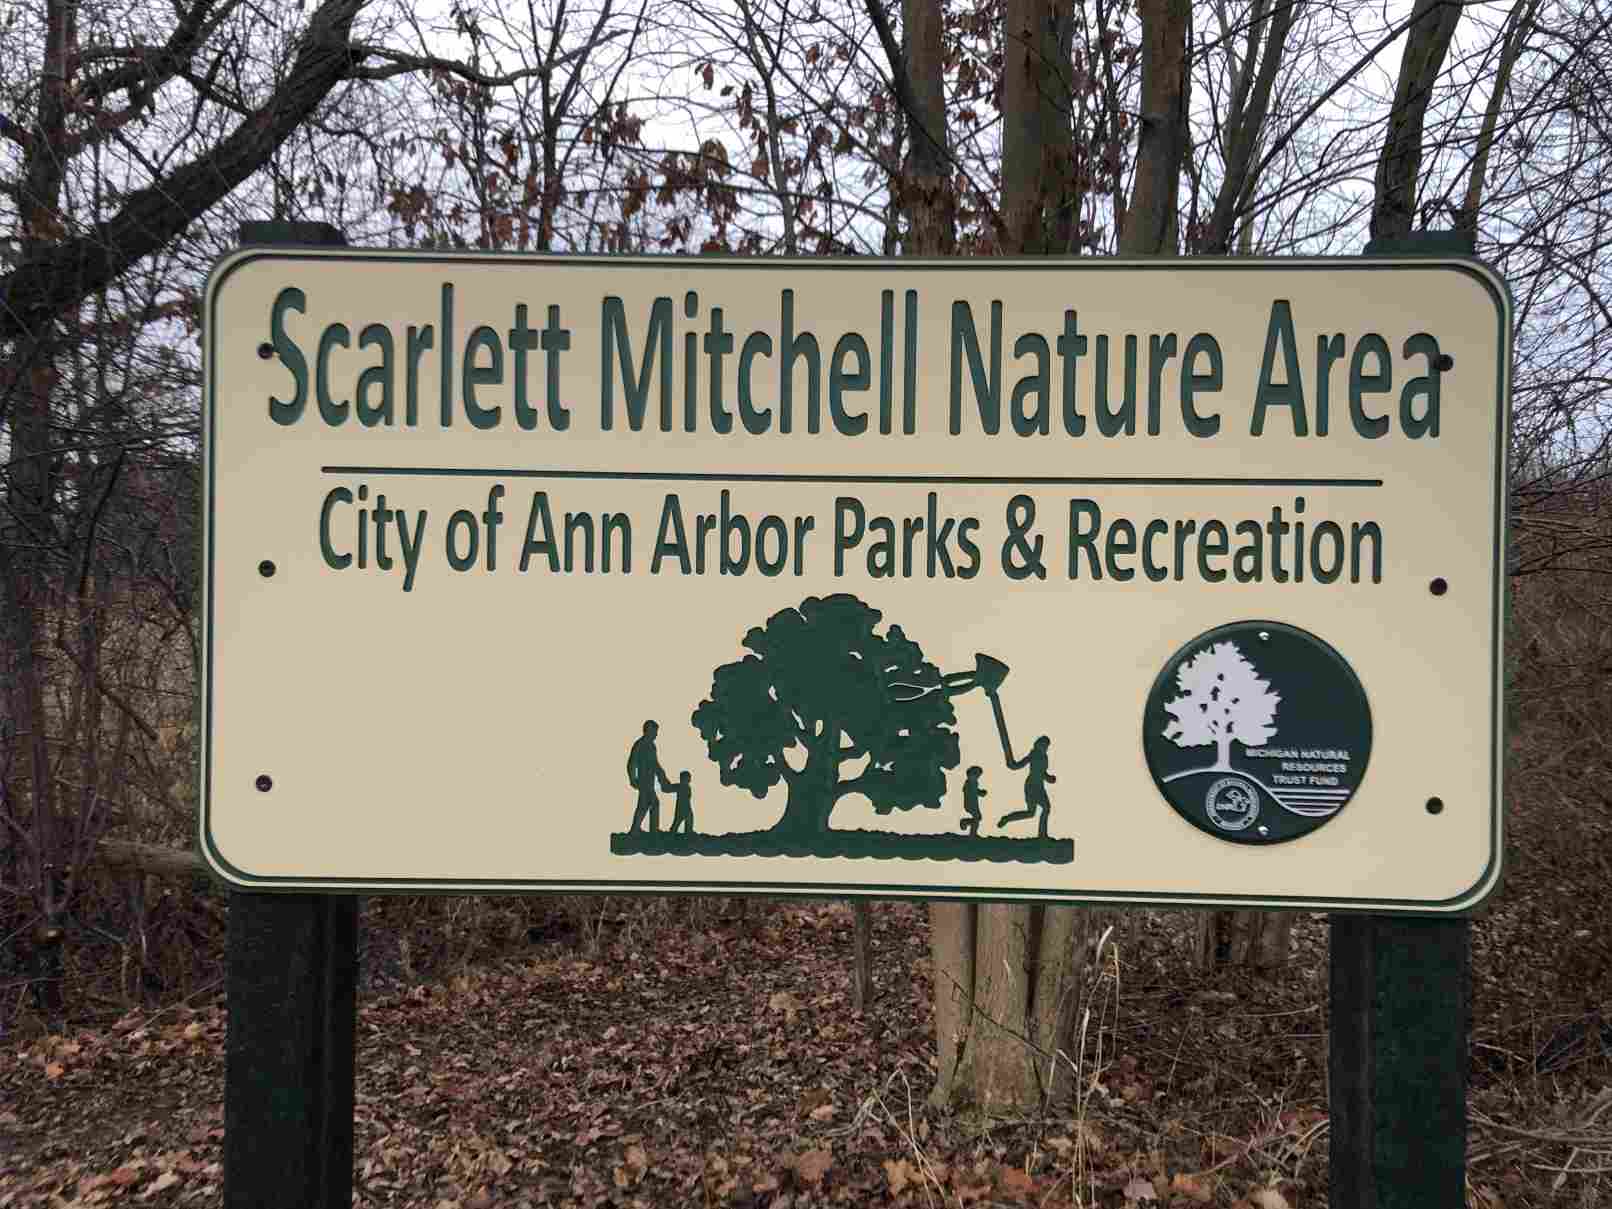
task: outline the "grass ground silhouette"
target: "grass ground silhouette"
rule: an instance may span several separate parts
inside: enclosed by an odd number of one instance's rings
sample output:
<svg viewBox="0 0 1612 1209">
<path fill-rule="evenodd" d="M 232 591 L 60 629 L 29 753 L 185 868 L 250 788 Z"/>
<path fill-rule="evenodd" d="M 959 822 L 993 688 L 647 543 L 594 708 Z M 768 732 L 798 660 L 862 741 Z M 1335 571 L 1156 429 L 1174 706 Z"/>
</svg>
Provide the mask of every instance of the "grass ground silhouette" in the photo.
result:
<svg viewBox="0 0 1612 1209">
<path fill-rule="evenodd" d="M 639 831 L 612 833 L 609 850 L 617 855 L 845 857 L 884 860 L 947 860 L 1065 864 L 1074 861 L 1074 841 L 1060 838 L 983 837 L 954 834 L 918 835 L 860 830 L 830 830 L 805 839 L 788 832 L 760 831 L 713 835 Z"/>
</svg>

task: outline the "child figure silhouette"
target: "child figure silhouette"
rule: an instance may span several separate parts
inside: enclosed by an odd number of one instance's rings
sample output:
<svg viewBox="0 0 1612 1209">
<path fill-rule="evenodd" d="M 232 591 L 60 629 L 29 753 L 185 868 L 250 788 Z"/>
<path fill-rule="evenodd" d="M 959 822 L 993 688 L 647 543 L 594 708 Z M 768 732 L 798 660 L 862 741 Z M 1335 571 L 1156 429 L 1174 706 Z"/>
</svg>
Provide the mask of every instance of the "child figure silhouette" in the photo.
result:
<svg viewBox="0 0 1612 1209">
<path fill-rule="evenodd" d="M 693 825 L 691 773 L 684 769 L 676 785 L 671 788 L 675 798 L 674 815 L 667 834 L 676 834 L 681 828 L 682 834 L 692 834 Z"/>
<path fill-rule="evenodd" d="M 979 780 L 983 769 L 975 764 L 967 769 L 963 790 L 964 816 L 959 822 L 959 829 L 972 836 L 977 837 L 981 820 L 980 800 L 989 794 L 980 784 Z"/>
</svg>

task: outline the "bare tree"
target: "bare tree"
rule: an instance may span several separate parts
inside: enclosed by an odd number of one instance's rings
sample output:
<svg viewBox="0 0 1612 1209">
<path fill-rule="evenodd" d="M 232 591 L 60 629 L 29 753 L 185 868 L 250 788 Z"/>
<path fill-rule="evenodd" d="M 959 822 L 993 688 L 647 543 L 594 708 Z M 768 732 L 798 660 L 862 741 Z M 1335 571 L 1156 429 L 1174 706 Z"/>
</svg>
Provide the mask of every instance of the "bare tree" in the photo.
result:
<svg viewBox="0 0 1612 1209">
<path fill-rule="evenodd" d="M 5 35 L 8 60 L 17 64 L 0 91 L 0 419 L 0 608 L 8 730 L 3 818 L 8 843 L 4 933 L 32 936 L 42 1011 L 60 1021 L 60 949 L 71 907 L 102 830 L 127 803 L 130 767 L 155 763 L 169 722 L 148 691 L 130 692 L 129 671 L 181 636 L 191 648 L 192 511 L 176 507 L 194 492 L 198 308 L 202 271 L 228 237 L 208 236 L 202 221 L 269 178 L 255 196 L 280 218 L 306 203 L 338 216 L 353 207 L 343 157 L 321 154 L 330 146 L 374 146 L 376 133 L 357 120 L 375 89 L 417 72 L 434 72 L 477 88 L 503 88 L 547 76 L 593 47 L 591 42 L 497 74 L 421 46 L 389 45 L 373 35 L 387 21 L 360 0 L 328 0 L 309 11 L 271 20 L 238 0 L 119 4 L 80 0 L 46 0 L 14 17 Z"/>
</svg>

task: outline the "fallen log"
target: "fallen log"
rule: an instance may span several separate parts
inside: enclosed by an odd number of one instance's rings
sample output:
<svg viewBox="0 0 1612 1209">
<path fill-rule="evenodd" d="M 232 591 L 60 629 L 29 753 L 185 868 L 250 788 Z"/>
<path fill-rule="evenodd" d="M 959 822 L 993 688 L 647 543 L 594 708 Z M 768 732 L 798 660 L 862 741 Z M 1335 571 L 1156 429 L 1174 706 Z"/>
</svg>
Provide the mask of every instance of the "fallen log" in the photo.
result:
<svg viewBox="0 0 1612 1209">
<path fill-rule="evenodd" d="M 97 846 L 97 863 L 104 867 L 114 869 L 130 869 L 160 877 L 182 880 L 206 874 L 205 866 L 199 857 L 190 850 L 123 840 L 102 839 Z"/>
</svg>

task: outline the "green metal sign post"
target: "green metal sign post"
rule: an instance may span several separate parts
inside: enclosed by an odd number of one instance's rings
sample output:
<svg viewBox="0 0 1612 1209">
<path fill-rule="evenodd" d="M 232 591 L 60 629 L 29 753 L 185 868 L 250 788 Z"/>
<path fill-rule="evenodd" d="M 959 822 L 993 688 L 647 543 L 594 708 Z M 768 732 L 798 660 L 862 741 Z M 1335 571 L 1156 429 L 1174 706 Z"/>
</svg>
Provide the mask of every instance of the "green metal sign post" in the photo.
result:
<svg viewBox="0 0 1612 1209">
<path fill-rule="evenodd" d="M 1332 916 L 1330 950 L 1330 1203 L 1333 1209 L 1458 1209 L 1465 1205 L 1466 1073 L 1468 1059 L 1469 925 L 1466 919 L 1360 916 Z"/>
<path fill-rule="evenodd" d="M 351 894 L 272 894 L 235 892 L 230 895 L 226 977 L 227 1015 L 224 1162 L 225 1209 L 345 1209 L 352 1204 L 357 957 L 356 946 L 357 897 Z M 342 234 L 326 224 L 249 223 L 242 226 L 242 244 L 342 245 Z"/>
<path fill-rule="evenodd" d="M 230 900 L 227 967 L 228 1033 L 226 1042 L 224 1200 L 227 1209 L 345 1209 L 352 1201 L 356 1002 L 356 896 L 347 895 L 235 893 Z"/>
<path fill-rule="evenodd" d="M 1330 1026 L 1329 1051 L 1330 1147 L 1329 1201 L 1333 1209 L 1461 1209 L 1465 1204 L 1466 1101 L 1470 994 L 1468 919 L 1335 915 L 1330 920 Z M 1472 243 L 1454 232 L 1423 232 L 1403 239 L 1373 242 L 1366 255 L 1472 255 Z M 1425 809 L 1443 809 L 1433 798 Z"/>
</svg>

